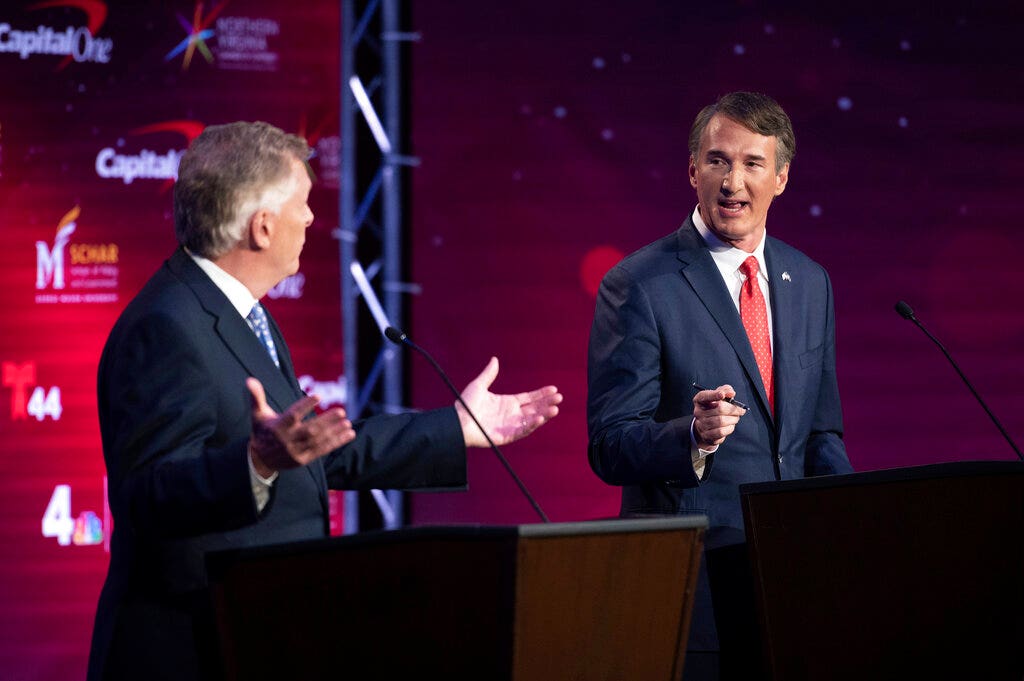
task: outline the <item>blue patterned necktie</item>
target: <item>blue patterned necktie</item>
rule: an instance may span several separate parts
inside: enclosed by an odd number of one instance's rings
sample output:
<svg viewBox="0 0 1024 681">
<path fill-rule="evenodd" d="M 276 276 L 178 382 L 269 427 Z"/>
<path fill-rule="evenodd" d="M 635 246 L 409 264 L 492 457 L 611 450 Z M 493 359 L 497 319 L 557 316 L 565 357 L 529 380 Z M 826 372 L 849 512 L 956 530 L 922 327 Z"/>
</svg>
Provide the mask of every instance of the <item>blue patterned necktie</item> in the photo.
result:
<svg viewBox="0 0 1024 681">
<path fill-rule="evenodd" d="M 257 302 L 251 310 L 247 318 L 252 326 L 254 332 L 269 354 L 276 366 L 280 369 L 280 364 L 275 345 L 270 332 L 267 316 L 261 305 Z"/>
</svg>

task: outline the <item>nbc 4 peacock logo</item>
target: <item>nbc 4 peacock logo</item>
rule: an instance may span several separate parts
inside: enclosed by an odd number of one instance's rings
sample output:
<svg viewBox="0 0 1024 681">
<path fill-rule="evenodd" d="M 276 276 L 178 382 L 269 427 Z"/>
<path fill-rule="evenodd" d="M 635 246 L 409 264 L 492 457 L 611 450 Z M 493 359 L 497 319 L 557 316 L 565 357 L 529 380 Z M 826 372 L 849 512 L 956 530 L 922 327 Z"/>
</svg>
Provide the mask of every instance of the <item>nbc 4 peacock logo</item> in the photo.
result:
<svg viewBox="0 0 1024 681">
<path fill-rule="evenodd" d="M 60 71 L 73 62 L 107 64 L 112 58 L 114 40 L 97 35 L 107 19 L 108 9 L 106 3 L 99 0 L 44 0 L 24 6 L 26 15 L 13 23 L 0 17 L 0 54 L 15 54 L 22 60 L 40 56 L 64 56 L 55 70 Z M 63 23 L 47 19 L 56 16 L 54 10 L 70 10 L 76 18 L 84 15 L 85 25 L 67 25 L 63 27 L 54 24 Z M 35 28 L 30 27 L 30 23 L 35 23 Z"/>
<path fill-rule="evenodd" d="M 40 304 L 110 303 L 118 301 L 119 259 L 119 249 L 116 243 L 84 243 L 72 242 L 72 237 L 77 230 L 81 209 L 77 204 L 60 219 L 52 242 L 41 240 L 36 242 L 36 260 L 35 303 Z"/>
</svg>

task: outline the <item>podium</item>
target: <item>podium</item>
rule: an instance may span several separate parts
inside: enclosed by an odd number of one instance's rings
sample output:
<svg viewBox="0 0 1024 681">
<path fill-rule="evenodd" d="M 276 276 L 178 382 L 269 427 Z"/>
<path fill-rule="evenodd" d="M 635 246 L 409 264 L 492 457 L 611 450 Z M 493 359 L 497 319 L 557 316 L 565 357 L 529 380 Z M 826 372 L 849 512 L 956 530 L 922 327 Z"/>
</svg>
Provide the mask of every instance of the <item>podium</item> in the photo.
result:
<svg viewBox="0 0 1024 681">
<path fill-rule="evenodd" d="M 1017 462 L 962 462 L 782 482 L 746 484 L 740 487 L 758 604 L 765 665 L 772 679 L 1024 679 L 1024 464 Z"/>
<path fill-rule="evenodd" d="M 525 681 L 535 679 L 611 680 L 632 679 L 677 681 L 681 674 L 706 517 L 691 517 L 495 527 L 477 526 L 421 527 L 211 554 L 207 559 L 222 657 L 227 679 L 386 679 L 427 678 Z"/>
</svg>

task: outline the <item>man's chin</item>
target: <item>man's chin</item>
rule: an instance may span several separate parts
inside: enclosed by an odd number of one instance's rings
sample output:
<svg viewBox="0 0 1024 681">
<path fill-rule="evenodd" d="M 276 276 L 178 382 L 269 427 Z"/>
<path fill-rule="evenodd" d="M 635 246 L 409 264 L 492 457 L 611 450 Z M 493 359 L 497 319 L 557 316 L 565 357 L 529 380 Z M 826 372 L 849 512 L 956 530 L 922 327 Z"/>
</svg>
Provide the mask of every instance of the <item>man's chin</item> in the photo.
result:
<svg viewBox="0 0 1024 681">
<path fill-rule="evenodd" d="M 753 239 L 759 242 L 763 231 L 753 226 L 746 220 L 717 220 L 714 226 L 708 226 L 714 234 L 722 241 L 733 245 Z"/>
</svg>

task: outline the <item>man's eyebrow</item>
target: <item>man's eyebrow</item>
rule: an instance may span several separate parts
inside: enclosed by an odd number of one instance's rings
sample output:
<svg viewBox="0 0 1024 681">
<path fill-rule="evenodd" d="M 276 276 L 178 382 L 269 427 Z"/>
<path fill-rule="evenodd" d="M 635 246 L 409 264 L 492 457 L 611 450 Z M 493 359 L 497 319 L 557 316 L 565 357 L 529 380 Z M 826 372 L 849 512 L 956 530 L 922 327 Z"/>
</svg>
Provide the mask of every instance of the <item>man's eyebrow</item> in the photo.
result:
<svg viewBox="0 0 1024 681">
<path fill-rule="evenodd" d="M 728 154 L 721 150 L 715 149 L 710 149 L 705 152 L 705 158 L 717 157 L 724 158 L 728 158 Z M 748 154 L 742 157 L 744 161 L 768 161 L 767 157 L 761 154 Z"/>
</svg>

